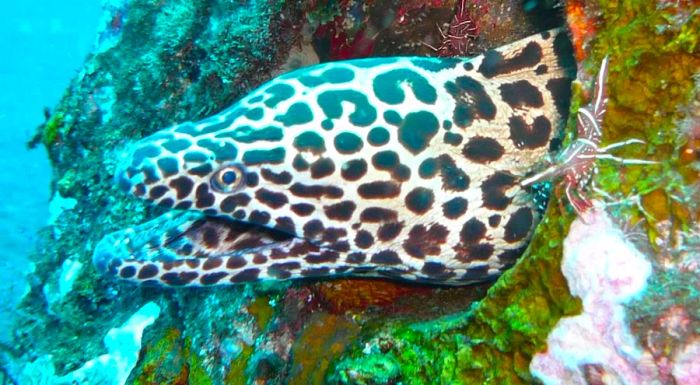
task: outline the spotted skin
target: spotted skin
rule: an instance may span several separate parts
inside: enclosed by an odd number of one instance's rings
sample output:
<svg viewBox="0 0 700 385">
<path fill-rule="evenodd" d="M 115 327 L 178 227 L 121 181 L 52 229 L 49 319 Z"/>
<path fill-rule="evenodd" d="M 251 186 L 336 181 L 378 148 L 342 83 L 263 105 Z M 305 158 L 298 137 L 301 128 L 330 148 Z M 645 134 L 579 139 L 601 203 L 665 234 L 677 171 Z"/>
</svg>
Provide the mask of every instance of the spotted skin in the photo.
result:
<svg viewBox="0 0 700 385">
<path fill-rule="evenodd" d="M 116 175 L 122 189 L 163 206 L 179 209 L 145 224 L 109 234 L 95 247 L 94 262 L 98 270 L 128 281 L 171 286 L 201 286 L 305 277 L 352 275 L 388 277 L 440 284 L 461 285 L 494 278 L 517 261 L 540 217 L 529 194 L 519 183 L 556 145 L 568 107 L 574 64 L 568 37 L 563 31 L 553 29 L 469 59 L 408 57 L 376 58 L 328 63 L 297 70 L 268 82 L 219 114 L 195 123 L 187 122 L 163 130 L 136 143 Z"/>
</svg>

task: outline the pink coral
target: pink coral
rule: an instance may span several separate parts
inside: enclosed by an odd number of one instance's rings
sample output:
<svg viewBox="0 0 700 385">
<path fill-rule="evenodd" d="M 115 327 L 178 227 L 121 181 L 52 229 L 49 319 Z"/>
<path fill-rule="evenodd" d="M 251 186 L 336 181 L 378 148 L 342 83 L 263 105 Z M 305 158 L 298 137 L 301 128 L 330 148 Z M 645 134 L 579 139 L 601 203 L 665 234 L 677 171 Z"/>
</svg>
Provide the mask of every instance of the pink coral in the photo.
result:
<svg viewBox="0 0 700 385">
<path fill-rule="evenodd" d="M 588 384 L 594 376 L 597 383 L 654 384 L 658 375 L 652 356 L 640 348 L 626 323 L 624 305 L 637 295 L 645 288 L 647 279 L 651 274 L 651 264 L 633 245 L 626 241 L 624 235 L 612 222 L 605 211 L 594 209 L 586 212 L 585 217 L 575 220 L 564 243 L 564 257 L 562 263 L 562 270 L 572 294 L 581 298 L 584 310 L 581 315 L 563 318 L 548 337 L 548 351 L 535 355 L 530 367 L 532 373 L 546 384 Z"/>
<path fill-rule="evenodd" d="M 686 345 L 684 349 L 677 354 L 674 359 L 673 376 L 677 385 L 697 385 L 700 381 L 700 338 L 696 337 L 690 343 Z"/>
<path fill-rule="evenodd" d="M 580 315 L 561 319 L 547 338 L 548 348 L 534 357 L 530 365 L 531 373 L 547 384 L 669 384 L 700 385 L 700 338 L 694 336 L 693 311 L 681 303 L 665 308 L 654 320 L 649 329 L 641 332 L 638 327 L 634 328 L 639 338 L 635 337 L 629 325 L 627 310 L 632 300 L 644 293 L 652 273 L 651 263 L 627 238 L 622 230 L 614 225 L 609 215 L 596 205 L 574 221 L 564 242 L 562 269 L 572 294 L 581 298 L 584 312 Z"/>
</svg>

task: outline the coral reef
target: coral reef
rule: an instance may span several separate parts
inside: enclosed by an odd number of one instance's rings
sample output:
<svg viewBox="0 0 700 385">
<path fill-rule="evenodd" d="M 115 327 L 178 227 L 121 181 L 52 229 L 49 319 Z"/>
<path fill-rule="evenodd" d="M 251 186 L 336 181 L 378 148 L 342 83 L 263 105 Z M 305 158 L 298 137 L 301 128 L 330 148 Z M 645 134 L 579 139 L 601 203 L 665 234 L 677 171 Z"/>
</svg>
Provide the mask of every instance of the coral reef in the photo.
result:
<svg viewBox="0 0 700 385">
<path fill-rule="evenodd" d="M 595 68 L 606 53 L 611 56 L 610 76 L 608 85 L 611 102 L 602 126 L 604 143 L 614 143 L 633 138 L 644 140 L 648 146 L 629 146 L 620 150 L 620 157 L 661 161 L 659 165 L 623 166 L 601 162 L 593 181 L 601 188 L 590 195 L 605 192 L 607 207 L 615 217 L 625 218 L 626 227 L 639 222 L 638 234 L 649 235 L 653 243 L 641 248 L 656 256 L 671 254 L 670 259 L 688 261 L 696 251 L 688 250 L 694 240 L 682 242 L 697 221 L 697 207 L 693 200 L 697 184 L 697 157 L 684 155 L 685 163 L 679 163 L 681 151 L 688 151 L 686 131 L 679 129 L 679 121 L 692 121 L 685 105 L 696 99 L 697 87 L 693 79 L 699 63 L 693 30 L 697 31 L 697 10 L 686 2 L 674 8 L 663 3 L 625 4 L 604 2 L 569 2 L 580 15 L 568 14 L 569 22 L 581 23 L 572 27 L 582 69 Z M 365 343 L 393 347 L 385 351 L 351 350 L 340 361 L 332 378 L 342 383 L 354 383 L 358 378 L 367 384 L 386 375 L 382 367 L 395 367 L 392 379 L 412 384 L 439 383 L 528 383 L 533 381 L 527 367 L 534 353 L 546 350 L 546 339 L 559 317 L 576 315 L 581 311 L 576 299 L 571 297 L 560 271 L 561 242 L 573 215 L 564 209 L 558 194 L 553 194 L 553 200 L 523 259 L 491 288 L 487 296 L 470 310 L 447 320 L 385 329 Z M 643 322 L 635 309 L 646 308 L 652 320 L 662 318 L 671 303 L 692 311 L 698 286 L 682 279 L 678 284 L 687 295 L 673 299 L 670 288 L 653 283 L 657 278 L 653 275 L 648 291 L 664 298 L 667 306 L 652 310 L 640 304 L 660 303 L 653 298 L 642 295 L 625 318 L 633 325 L 646 324 L 646 330 L 658 332 L 661 321 Z M 675 344 L 662 355 L 659 348 L 678 339 L 664 337 L 655 348 L 657 360 L 694 350 L 694 343 Z M 579 88 L 574 91 L 573 112 L 590 98 Z M 682 356 L 678 372 L 691 373 L 695 370 L 687 356 Z M 590 82 L 593 78 L 581 72 L 582 83 Z M 632 327 L 636 342 L 643 331 Z M 376 362 L 387 363 L 377 369 L 369 364 Z M 657 240 L 657 235 L 664 235 L 671 240 Z M 573 142 L 570 134 L 564 144 Z M 653 97 L 659 93 L 665 94 L 663 98 Z M 661 223 L 666 232 L 658 232 Z M 662 251 L 664 245 L 669 245 L 670 250 Z M 609 378 L 598 382 L 611 383 Z M 658 68 L 668 69 L 659 74 Z"/>
<path fill-rule="evenodd" d="M 173 123 L 201 118 L 221 109 L 270 77 L 299 65 L 340 58 L 408 54 L 435 55 L 453 24 L 460 1 L 276 1 L 224 2 L 117 0 L 108 2 L 98 45 L 39 134 L 54 165 L 54 190 L 76 205 L 58 212 L 54 223 L 43 231 L 30 293 L 24 298 L 20 324 L 15 332 L 17 362 L 34 362 L 24 369 L 58 377 L 76 370 L 87 361 L 102 354 L 101 338 L 117 317 L 125 319 L 151 300 L 162 308 L 160 318 L 143 335 L 143 354 L 130 376 L 132 383 L 197 384 L 287 383 L 408 384 L 457 383 L 525 384 L 534 381 L 529 369 L 532 358 L 547 351 L 548 338 L 563 317 L 583 317 L 590 308 L 572 295 L 561 269 L 563 240 L 576 216 L 555 193 L 524 258 L 485 292 L 488 286 L 447 289 L 416 289 L 377 281 L 303 282 L 243 286 L 222 290 L 174 291 L 121 285 L 101 279 L 92 268 L 83 267 L 59 301 L 50 298 L 62 280 L 61 265 L 78 262 L 87 267 L 96 241 L 111 230 L 142 222 L 163 212 L 121 194 L 112 181 L 117 155 L 125 144 Z M 698 330 L 698 200 L 700 133 L 698 126 L 698 11 L 691 1 L 628 2 L 572 0 L 559 9 L 546 1 L 500 1 L 467 1 L 468 16 L 479 32 L 468 41 L 474 54 L 558 24 L 565 15 L 573 34 L 580 69 L 565 145 L 574 140 L 576 110 L 590 100 L 591 82 L 603 57 L 610 55 L 609 108 L 602 125 L 604 144 L 642 138 L 647 145 L 621 148 L 620 157 L 659 161 L 659 165 L 627 166 L 599 161 L 595 182 L 605 194 L 606 209 L 614 218 L 624 218 L 622 233 L 650 258 L 654 268 L 645 293 L 624 307 L 626 325 L 659 379 L 690 383 L 697 375 Z M 589 383 L 613 383 L 604 365 L 575 367 Z M 17 379 L 21 369 L 7 372 Z"/>
</svg>

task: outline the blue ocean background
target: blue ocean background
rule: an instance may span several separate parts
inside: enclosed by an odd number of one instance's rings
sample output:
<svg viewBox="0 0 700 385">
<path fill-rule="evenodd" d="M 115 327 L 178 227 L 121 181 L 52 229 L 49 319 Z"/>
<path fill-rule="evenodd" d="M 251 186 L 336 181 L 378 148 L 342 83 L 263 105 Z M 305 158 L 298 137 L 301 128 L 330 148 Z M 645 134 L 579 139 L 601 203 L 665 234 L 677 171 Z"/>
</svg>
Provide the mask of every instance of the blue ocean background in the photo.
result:
<svg viewBox="0 0 700 385">
<path fill-rule="evenodd" d="M 11 324 L 15 306 L 27 289 L 26 275 L 31 269 L 29 257 L 36 244 L 38 230 L 46 224 L 50 215 L 51 169 L 45 150 L 41 145 L 31 151 L 26 144 L 36 132 L 36 127 L 44 121 L 44 106 L 53 109 L 93 46 L 101 10 L 101 2 L 92 0 L 44 1 L 2 1 L 0 18 L 0 125 L 2 132 L 0 143 L 0 163 L 3 167 L 0 182 L 0 293 L 0 342 L 11 342 Z"/>
</svg>

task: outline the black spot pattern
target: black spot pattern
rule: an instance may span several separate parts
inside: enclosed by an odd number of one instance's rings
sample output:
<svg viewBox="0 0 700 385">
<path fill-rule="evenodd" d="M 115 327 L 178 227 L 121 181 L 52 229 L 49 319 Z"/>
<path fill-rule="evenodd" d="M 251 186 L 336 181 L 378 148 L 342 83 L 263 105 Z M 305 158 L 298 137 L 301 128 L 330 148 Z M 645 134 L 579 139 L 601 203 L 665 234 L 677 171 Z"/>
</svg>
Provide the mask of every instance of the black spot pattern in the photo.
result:
<svg viewBox="0 0 700 385">
<path fill-rule="evenodd" d="M 155 200 L 160 198 L 168 192 L 168 187 L 162 185 L 158 185 L 153 187 L 149 190 L 149 197 L 151 200 Z"/>
<path fill-rule="evenodd" d="M 400 181 L 406 181 L 410 176 L 410 169 L 406 166 L 400 163 L 398 155 L 395 151 L 387 150 L 385 151 L 381 151 L 372 156 L 372 164 L 377 169 L 390 172 L 393 179 Z"/>
<path fill-rule="evenodd" d="M 427 255 L 439 255 L 441 250 L 441 245 L 445 243 L 449 232 L 446 227 L 440 224 L 431 224 L 428 228 L 424 225 L 420 224 L 412 227 L 402 246 L 405 252 L 413 257 L 423 259 Z"/>
<path fill-rule="evenodd" d="M 197 187 L 196 191 L 195 200 L 195 204 L 197 208 L 205 208 L 213 206 L 215 200 L 215 196 L 209 192 L 209 187 L 207 183 L 202 183 Z"/>
<path fill-rule="evenodd" d="M 191 208 L 192 206 L 192 202 L 190 201 L 180 201 L 182 202 L 178 202 L 173 208 L 179 210 L 187 210 Z"/>
<path fill-rule="evenodd" d="M 156 265 L 149 263 L 143 265 L 140 269 L 138 273 L 137 278 L 143 280 L 155 277 L 158 273 L 158 268 Z"/>
<path fill-rule="evenodd" d="M 377 238 L 382 241 L 386 242 L 395 239 L 400 233 L 403 227 L 403 223 L 399 222 L 394 222 L 390 223 L 386 223 L 380 226 L 377 232 Z"/>
<path fill-rule="evenodd" d="M 354 241 L 356 246 L 362 249 L 364 249 L 368 248 L 372 246 L 374 242 L 374 238 L 370 232 L 363 230 L 361 230 L 356 233 Z"/>
<path fill-rule="evenodd" d="M 288 217 L 280 217 L 275 220 L 276 221 L 276 225 L 274 227 L 275 230 L 277 230 L 291 234 L 294 234 L 296 229 L 295 225 L 292 219 Z"/>
<path fill-rule="evenodd" d="M 402 263 L 402 261 L 396 252 L 389 250 L 383 250 L 372 255 L 370 262 L 375 264 L 386 265 L 397 265 Z"/>
<path fill-rule="evenodd" d="M 300 269 L 301 266 L 299 262 L 285 262 L 272 264 L 268 267 L 267 273 L 271 276 L 275 278 L 282 279 L 286 279 L 291 277 L 291 271 Z"/>
<path fill-rule="evenodd" d="M 534 122 L 530 125 L 526 123 L 523 117 L 519 116 L 511 116 L 508 125 L 510 129 L 510 138 L 517 149 L 534 149 L 545 146 L 548 144 L 552 130 L 551 122 L 544 116 L 539 116 L 532 121 Z"/>
<path fill-rule="evenodd" d="M 366 254 L 361 252 L 352 252 L 354 253 L 349 253 L 346 260 L 347 263 L 355 264 L 359 264 L 364 262 L 366 258 Z"/>
<path fill-rule="evenodd" d="M 347 235 L 347 230 L 342 228 L 330 227 L 323 232 L 322 241 L 328 243 L 332 243 L 330 244 L 337 242 L 341 238 Z"/>
<path fill-rule="evenodd" d="M 206 271 L 207 270 L 211 270 L 219 267 L 223 265 L 223 261 L 221 258 L 215 257 L 210 257 L 205 259 L 203 264 L 202 265 L 202 269 Z"/>
<path fill-rule="evenodd" d="M 495 139 L 481 136 L 475 136 L 469 140 L 469 142 L 462 148 L 462 154 L 468 159 L 474 162 L 484 164 L 499 160 L 504 154 L 505 150 Z"/>
<path fill-rule="evenodd" d="M 257 210 L 253 210 L 250 214 L 248 220 L 252 223 L 260 225 L 264 225 L 268 223 L 270 221 L 271 217 L 269 213 L 262 211 Z"/>
<path fill-rule="evenodd" d="M 486 226 L 482 222 L 475 218 L 472 218 L 464 224 L 460 233 L 460 239 L 462 243 L 467 244 L 473 244 L 478 242 L 484 238 L 486 233 Z"/>
<path fill-rule="evenodd" d="M 455 197 L 446 202 L 442 204 L 443 210 L 443 214 L 446 218 L 451 219 L 455 219 L 459 218 L 467 212 L 468 206 L 468 202 L 465 198 L 459 197 Z"/>
<path fill-rule="evenodd" d="M 494 120 L 496 113 L 496 106 L 481 82 L 468 76 L 457 77 L 454 82 L 448 81 L 445 85 L 446 90 L 456 100 L 456 106 L 453 115 L 453 119 L 455 124 L 461 127 L 466 127 L 470 126 L 474 119 Z"/>
<path fill-rule="evenodd" d="M 489 78 L 522 70 L 539 64 L 542 59 L 542 47 L 536 42 L 530 42 L 519 52 L 506 60 L 502 53 L 496 50 L 489 50 L 484 53 L 482 62 L 478 69 L 485 77 Z"/>
<path fill-rule="evenodd" d="M 544 105 L 543 97 L 538 88 L 525 79 L 511 83 L 507 83 L 503 84 L 499 87 L 502 100 L 515 109 L 525 107 L 525 106 L 538 108 Z"/>
<path fill-rule="evenodd" d="M 469 245 L 467 248 L 467 260 L 471 261 L 472 260 L 487 260 L 493 254 L 494 250 L 494 245 L 490 243 L 478 243 L 480 244 Z"/>
<path fill-rule="evenodd" d="M 377 181 L 375 182 L 365 183 L 360 185 L 357 190 L 359 195 L 363 198 L 368 199 L 382 199 L 391 198 L 395 197 L 399 195 L 401 190 L 400 185 L 394 182 Z"/>
<path fill-rule="evenodd" d="M 310 169 L 311 175 L 313 179 L 318 179 L 326 177 L 332 174 L 335 170 L 335 165 L 333 161 L 329 158 L 321 158 L 312 163 Z"/>
<path fill-rule="evenodd" d="M 246 193 L 237 193 L 237 194 L 229 196 L 223 199 L 220 205 L 221 210 L 226 213 L 233 212 L 236 208 L 241 207 L 247 206 L 251 199 Z"/>
<path fill-rule="evenodd" d="M 526 247 L 516 249 L 506 250 L 497 256 L 498 260 L 506 266 L 510 266 L 514 265 L 517 260 L 525 251 Z"/>
<path fill-rule="evenodd" d="M 432 206 L 434 201 L 434 195 L 432 189 L 421 187 L 417 187 L 410 192 L 406 195 L 405 200 L 406 208 L 413 212 L 417 214 L 423 214 L 429 210 Z"/>
<path fill-rule="evenodd" d="M 178 273 L 173 272 L 165 273 L 160 277 L 163 282 L 169 285 L 174 286 L 182 286 L 187 285 L 194 281 L 199 275 L 197 272 L 187 271 L 183 271 Z"/>
<path fill-rule="evenodd" d="M 213 170 L 212 166 L 207 163 L 205 163 L 198 166 L 189 169 L 188 172 L 189 174 L 194 175 L 200 177 L 205 177 L 209 175 Z M 148 184 L 149 181 L 148 174 L 145 180 Z M 143 171 L 147 171 L 147 168 L 146 170 Z"/>
<path fill-rule="evenodd" d="M 504 227 L 504 238 L 506 242 L 512 243 L 520 241 L 526 237 L 532 227 L 534 218 L 531 210 L 527 207 L 521 207 L 512 215 Z"/>
<path fill-rule="evenodd" d="M 557 58 L 557 64 L 562 68 L 566 69 L 569 78 L 573 78 L 575 74 L 576 64 L 573 45 L 566 32 L 562 31 L 554 38 L 553 48 Z"/>
<path fill-rule="evenodd" d="M 313 185 L 307 185 L 299 183 L 294 183 L 290 188 L 290 192 L 294 195 L 299 197 L 318 198 L 324 197 L 333 198 L 341 198 L 343 195 L 343 190 L 340 188 L 335 186 Z"/>
<path fill-rule="evenodd" d="M 367 170 L 367 164 L 365 160 L 361 159 L 355 159 L 346 162 L 342 165 L 341 170 L 341 176 L 346 180 L 351 181 L 355 181 L 361 178 L 366 174 Z"/>
<path fill-rule="evenodd" d="M 192 181 L 188 177 L 184 176 L 179 177 L 174 179 L 169 182 L 169 186 L 176 191 L 176 198 L 179 200 L 186 198 L 190 194 L 192 190 L 194 185 Z"/>
<path fill-rule="evenodd" d="M 242 267 L 246 265 L 247 264 L 246 259 L 240 256 L 227 257 L 226 268 L 231 269 L 237 269 Z"/>
<path fill-rule="evenodd" d="M 286 194 L 275 192 L 262 188 L 256 192 L 255 196 L 256 200 L 265 205 L 274 209 L 282 207 L 288 203 L 288 199 Z"/>
<path fill-rule="evenodd" d="M 297 203 L 299 204 L 294 204 L 290 206 L 290 209 L 296 214 L 300 216 L 307 216 L 314 212 L 315 211 L 315 207 L 313 205 L 304 203 Z"/>
<path fill-rule="evenodd" d="M 482 281 L 488 276 L 488 272 L 489 266 L 487 265 L 482 265 L 480 266 L 470 267 L 463 275 L 459 277 L 459 281 L 466 282 Z"/>
<path fill-rule="evenodd" d="M 129 278 L 133 277 L 136 273 L 136 268 L 133 266 L 126 266 L 119 272 L 119 276 L 122 278 Z"/>
<path fill-rule="evenodd" d="M 300 171 L 307 171 L 310 166 L 309 164 L 304 158 L 301 154 L 297 154 L 294 158 L 292 164 L 295 170 Z"/>
<path fill-rule="evenodd" d="M 204 285 L 213 285 L 217 283 L 222 279 L 228 275 L 228 273 L 226 272 L 216 272 L 214 273 L 204 274 L 200 279 L 200 283 Z"/>
<path fill-rule="evenodd" d="M 421 270 L 422 273 L 434 279 L 443 280 L 452 277 L 455 273 L 447 269 L 447 268 L 444 264 L 437 262 L 426 262 Z"/>
<path fill-rule="evenodd" d="M 456 146 L 460 145 L 461 144 L 463 140 L 463 136 L 461 134 L 449 132 L 446 132 L 443 137 L 444 142 L 451 145 Z"/>
<path fill-rule="evenodd" d="M 307 238 L 315 239 L 318 235 L 322 233 L 324 229 L 324 225 L 320 220 L 315 219 L 306 223 L 303 227 L 304 237 Z"/>
<path fill-rule="evenodd" d="M 483 205 L 485 207 L 494 210 L 503 210 L 511 203 L 512 198 L 505 195 L 506 190 L 515 184 L 516 182 L 514 177 L 505 173 L 497 172 L 486 179 L 481 185 Z"/>
<path fill-rule="evenodd" d="M 327 263 L 334 262 L 338 259 L 339 255 L 337 252 L 331 251 L 325 251 L 318 253 L 313 253 L 306 256 L 305 259 L 308 263 L 312 264 Z"/>
<path fill-rule="evenodd" d="M 174 203 L 173 199 L 170 198 L 166 198 L 159 202 L 158 201 L 158 205 L 162 207 L 169 208 L 173 206 L 174 204 Z"/>
<path fill-rule="evenodd" d="M 270 182 L 275 184 L 284 185 L 289 184 L 292 180 L 292 174 L 286 171 L 279 172 L 281 173 L 276 173 L 271 170 L 267 168 L 263 168 L 261 171 L 262 178 Z"/>
<path fill-rule="evenodd" d="M 230 280 L 233 283 L 251 282 L 259 279 L 260 270 L 256 268 L 251 268 L 242 271 L 231 277 Z"/>
<path fill-rule="evenodd" d="M 456 166 L 454 159 L 449 154 L 443 154 L 438 159 L 440 166 L 440 171 L 442 183 L 442 188 L 446 191 L 464 191 L 469 187 L 470 179 L 464 171 Z"/>
<path fill-rule="evenodd" d="M 351 201 L 344 201 L 339 203 L 323 207 L 326 215 L 329 219 L 338 220 L 348 220 L 351 218 L 354 211 L 356 207 L 355 203 Z"/>
<path fill-rule="evenodd" d="M 211 227 L 205 227 L 202 232 L 202 241 L 205 246 L 209 248 L 214 249 L 218 247 L 220 241 L 218 232 L 215 228 Z"/>
<path fill-rule="evenodd" d="M 247 172 L 245 178 L 246 186 L 251 187 L 255 187 L 257 186 L 259 182 L 259 178 L 257 173 L 253 172 L 249 172 L 248 174 Z"/>
<path fill-rule="evenodd" d="M 373 223 L 387 222 L 392 221 L 396 221 L 398 217 L 398 213 L 394 210 L 384 208 L 380 207 L 369 207 L 362 211 L 360 215 L 360 219 L 362 222 Z"/>
</svg>

